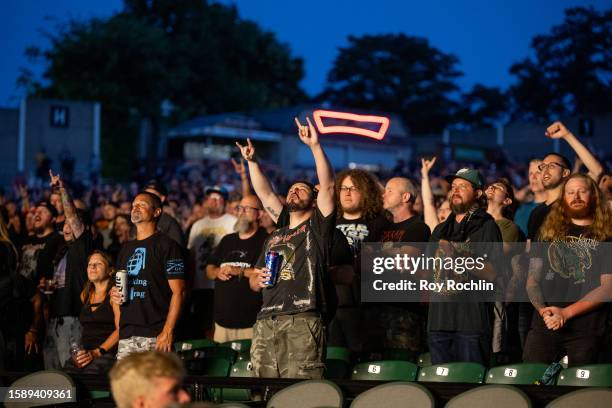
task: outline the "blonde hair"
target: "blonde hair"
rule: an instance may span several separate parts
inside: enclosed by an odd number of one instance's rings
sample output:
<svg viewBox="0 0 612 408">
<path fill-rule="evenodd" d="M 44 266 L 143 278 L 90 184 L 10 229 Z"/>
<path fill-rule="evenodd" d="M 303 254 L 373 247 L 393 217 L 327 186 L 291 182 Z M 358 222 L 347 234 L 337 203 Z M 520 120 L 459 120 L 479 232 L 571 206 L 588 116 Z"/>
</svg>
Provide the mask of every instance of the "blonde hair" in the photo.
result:
<svg viewBox="0 0 612 408">
<path fill-rule="evenodd" d="M 185 370 L 181 361 L 176 354 L 157 351 L 144 351 L 130 354 L 116 363 L 109 373 L 112 394 L 118 408 L 131 408 L 133 401 L 140 396 L 147 395 L 151 390 L 154 380 L 161 377 L 167 377 L 181 379 L 185 376 Z"/>
<path fill-rule="evenodd" d="M 541 226 L 539 233 L 539 240 L 546 241 L 551 241 L 558 240 L 566 236 L 572 223 L 570 217 L 564 209 L 565 192 L 567 184 L 570 180 L 579 178 L 586 181 L 589 186 L 591 194 L 593 213 L 593 222 L 588 228 L 586 237 L 602 241 L 612 236 L 612 218 L 606 202 L 601 191 L 592 178 L 585 174 L 577 173 L 567 178 L 562 185 L 561 198 L 554 203 L 550 212 Z"/>
</svg>

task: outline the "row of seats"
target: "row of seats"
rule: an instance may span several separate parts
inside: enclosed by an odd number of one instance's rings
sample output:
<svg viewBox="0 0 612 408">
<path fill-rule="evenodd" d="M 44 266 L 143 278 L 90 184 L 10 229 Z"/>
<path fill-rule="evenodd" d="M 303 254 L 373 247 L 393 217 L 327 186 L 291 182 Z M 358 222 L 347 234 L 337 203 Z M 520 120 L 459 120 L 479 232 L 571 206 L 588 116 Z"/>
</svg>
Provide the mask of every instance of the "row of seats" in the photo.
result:
<svg viewBox="0 0 612 408">
<path fill-rule="evenodd" d="M 350 408 L 393 408 L 407 406 L 426 408 L 433 408 L 437 406 L 436 400 L 429 390 L 420 384 L 407 382 L 395 382 L 383 384 L 370 389 L 358 395 L 350 404 Z M 344 406 L 344 400 L 342 392 L 338 386 L 330 381 L 320 380 L 301 381 L 278 392 L 268 401 L 267 408 L 279 408 L 283 407 L 304 408 L 324 407 L 333 408 L 340 408 Z M 489 408 L 493 405 L 497 408 L 531 408 L 532 404 L 528 396 L 518 388 L 508 385 L 484 385 L 479 387 L 466 391 L 454 397 L 443 406 L 447 408 Z M 601 408 L 609 408 L 612 401 L 612 389 L 598 388 L 592 388 L 572 392 L 557 398 L 545 407 L 550 408 L 573 408 L 578 407 Z"/>
<path fill-rule="evenodd" d="M 390 351 L 382 355 L 397 358 L 353 364 L 349 350 L 342 347 L 328 347 L 327 353 L 325 379 L 338 379 L 398 381 L 447 382 L 523 385 L 534 384 L 542 378 L 548 366 L 544 364 L 536 364 L 522 363 L 495 367 L 488 369 L 477 363 L 451 363 L 432 366 L 428 354 L 420 355 L 416 363 L 403 360 L 397 351 Z M 217 345 L 209 340 L 195 340 L 176 345 L 189 371 L 195 374 L 224 377 L 229 376 L 252 377 L 249 361 L 250 340 L 240 340 Z M 555 384 L 565 386 L 588 386 L 593 387 L 612 386 L 612 364 L 594 364 L 588 366 L 564 368 L 554 380 Z"/>
</svg>

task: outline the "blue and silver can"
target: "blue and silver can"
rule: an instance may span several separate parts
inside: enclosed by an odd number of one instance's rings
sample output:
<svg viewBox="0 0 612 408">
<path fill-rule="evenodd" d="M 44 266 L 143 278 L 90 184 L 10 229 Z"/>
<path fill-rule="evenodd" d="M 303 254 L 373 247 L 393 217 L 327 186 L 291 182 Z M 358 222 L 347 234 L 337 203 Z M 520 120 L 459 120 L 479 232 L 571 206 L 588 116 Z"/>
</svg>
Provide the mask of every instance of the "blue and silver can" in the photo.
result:
<svg viewBox="0 0 612 408">
<path fill-rule="evenodd" d="M 263 283 L 269 286 L 274 286 L 276 282 L 280 266 L 281 256 L 278 252 L 274 251 L 269 251 L 266 255 L 265 263 L 265 267 L 269 269 L 270 276 L 269 280 Z"/>
</svg>

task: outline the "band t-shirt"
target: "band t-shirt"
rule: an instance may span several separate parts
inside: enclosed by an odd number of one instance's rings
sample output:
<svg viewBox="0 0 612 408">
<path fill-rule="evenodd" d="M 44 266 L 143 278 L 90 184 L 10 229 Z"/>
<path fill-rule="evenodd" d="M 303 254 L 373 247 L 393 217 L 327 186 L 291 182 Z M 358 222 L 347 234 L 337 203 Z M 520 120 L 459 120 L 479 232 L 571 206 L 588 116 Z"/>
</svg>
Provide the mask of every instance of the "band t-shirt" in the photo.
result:
<svg viewBox="0 0 612 408">
<path fill-rule="evenodd" d="M 132 336 L 153 337 L 158 336 L 166 320 L 172 295 L 168 280 L 175 279 L 184 279 L 184 263 L 181 248 L 175 241 L 159 231 L 145 239 L 126 242 L 118 254 L 117 269 L 128 271 L 128 301 L 121 305 L 120 330 L 120 338 L 124 339 Z"/>
<path fill-rule="evenodd" d="M 380 242 L 426 242 L 429 240 L 431 233 L 430 228 L 416 216 L 414 216 L 404 221 L 396 223 L 389 222 L 383 230 L 380 238 Z"/>
<path fill-rule="evenodd" d="M 567 237 L 548 243 L 534 251 L 533 256 L 543 259 L 543 267 L 540 283 L 542 294 L 547 306 L 565 307 L 580 300 L 588 293 L 601 285 L 600 277 L 605 274 L 611 274 L 610 265 L 612 265 L 612 252 L 610 247 L 612 238 L 607 238 L 606 243 L 585 237 L 588 231 L 587 227 L 571 224 Z M 562 330 L 566 332 L 573 331 L 583 331 L 591 333 L 602 334 L 605 327 L 605 319 L 608 309 L 606 303 L 602 307 L 573 318 L 567 321 Z M 543 320 L 535 311 L 532 327 L 542 329 L 546 328 Z"/>
<path fill-rule="evenodd" d="M 261 293 L 252 291 L 249 285 L 249 279 L 232 276 L 228 281 L 216 280 L 214 296 L 214 321 L 222 327 L 238 329 L 251 327 L 255 322 L 262 303 Z M 247 239 L 240 239 L 238 233 L 229 234 L 224 237 L 208 259 L 208 265 L 223 266 L 233 266 L 245 268 L 250 268 L 254 266 L 262 251 L 263 246 L 268 234 L 264 229 L 259 228 L 254 235 Z"/>
<path fill-rule="evenodd" d="M 343 217 L 337 220 L 336 224 L 336 228 L 340 230 L 345 236 L 352 250 L 354 256 L 358 256 L 360 252 L 362 242 L 376 242 L 379 240 L 382 230 L 387 226 L 388 222 L 384 215 L 380 215 L 379 217 L 367 220 L 363 218 L 349 220 Z"/>
<path fill-rule="evenodd" d="M 256 319 L 262 319 L 277 315 L 292 314 L 318 309 L 318 274 L 327 273 L 328 255 L 329 241 L 332 236 L 335 218 L 334 212 L 325 218 L 317 207 L 311 217 L 294 228 L 284 227 L 278 229 L 271 233 L 257 262 L 256 267 L 261 268 L 265 267 L 266 253 L 271 250 L 280 253 L 281 259 L 275 285 L 262 289 L 263 305 Z"/>
</svg>

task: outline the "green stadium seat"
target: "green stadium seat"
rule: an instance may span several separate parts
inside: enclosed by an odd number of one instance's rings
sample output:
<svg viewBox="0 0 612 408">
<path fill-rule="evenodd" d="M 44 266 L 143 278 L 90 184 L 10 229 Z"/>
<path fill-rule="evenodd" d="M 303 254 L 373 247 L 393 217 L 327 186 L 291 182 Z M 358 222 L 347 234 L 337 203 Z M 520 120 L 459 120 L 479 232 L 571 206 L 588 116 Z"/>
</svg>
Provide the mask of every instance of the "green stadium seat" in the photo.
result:
<svg viewBox="0 0 612 408">
<path fill-rule="evenodd" d="M 324 377 L 330 379 L 341 379 L 348 378 L 351 372 L 350 351 L 344 347 L 328 347 L 327 350 L 325 365 L 325 372 Z"/>
<path fill-rule="evenodd" d="M 444 408 L 489 408 L 494 406 L 496 408 L 531 408 L 531 401 L 525 393 L 519 389 L 508 385 L 487 385 L 474 388 L 457 395 L 447 402 Z"/>
<path fill-rule="evenodd" d="M 541 379 L 548 366 L 549 365 L 537 363 L 533 364 L 527 363 L 520 363 L 522 364 L 506 365 L 495 367 L 488 370 L 485 379 L 485 383 L 490 384 L 504 384 L 525 385 L 534 384 L 537 380 Z"/>
<path fill-rule="evenodd" d="M 418 381 L 423 382 L 446 382 L 469 383 L 482 383 L 485 375 L 485 368 L 481 365 L 476 363 L 462 362 L 456 362 L 452 363 L 449 363 L 419 368 Z"/>
<path fill-rule="evenodd" d="M 219 346 L 223 347 L 227 347 L 232 349 L 236 351 L 237 353 L 250 352 L 252 341 L 251 339 L 240 339 L 242 340 L 237 340 L 226 342 L 219 344 Z"/>
<path fill-rule="evenodd" d="M 221 400 L 225 402 L 226 401 L 251 401 L 251 390 L 249 389 L 226 388 L 221 390 Z M 253 377 L 253 372 L 252 365 L 250 361 L 237 361 L 231 368 L 229 376 L 232 377 L 237 377 L 248 378 Z"/>
<path fill-rule="evenodd" d="M 431 354 L 428 352 L 419 355 L 417 359 L 417 363 L 419 367 L 423 367 L 430 366 L 432 365 L 431 360 Z"/>
<path fill-rule="evenodd" d="M 357 364 L 353 369 L 351 379 L 356 380 L 399 381 L 415 381 L 418 368 L 415 364 L 407 361 L 390 360 L 388 361 L 376 361 Z"/>
<path fill-rule="evenodd" d="M 341 408 L 343 404 L 343 396 L 342 392 L 338 386 L 330 381 L 322 380 L 305 380 L 287 387 L 279 391 L 271 397 L 267 404 L 267 408 L 310 408 L 314 407 L 327 408 Z"/>
<path fill-rule="evenodd" d="M 179 352 L 199 349 L 209 347 L 214 347 L 216 344 L 212 340 L 206 339 L 195 339 L 191 340 L 188 340 L 176 342 L 174 344 L 175 351 Z"/>
<path fill-rule="evenodd" d="M 568 393 L 557 398 L 546 405 L 546 408 L 574 408 L 578 407 L 587 408 L 609 408 L 612 404 L 612 389 L 608 388 L 591 388 L 589 389 L 582 389 Z"/>
<path fill-rule="evenodd" d="M 404 382 L 393 382 L 380 385 L 370 389 L 358 395 L 351 404 L 349 408 L 368 408 L 372 407 L 381 408 L 392 408 L 408 406 L 423 408 L 434 408 L 435 404 L 435 400 L 430 391 L 421 385 L 416 383 Z M 406 401 L 410 402 L 409 406 Z"/>
<path fill-rule="evenodd" d="M 564 386 L 576 386 L 599 387 L 612 387 L 612 364 L 594 364 L 577 367 L 564 368 L 560 373 L 557 380 L 557 385 Z"/>
</svg>

